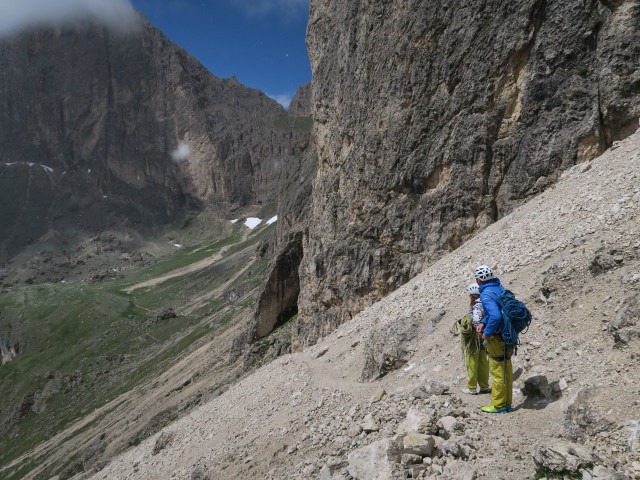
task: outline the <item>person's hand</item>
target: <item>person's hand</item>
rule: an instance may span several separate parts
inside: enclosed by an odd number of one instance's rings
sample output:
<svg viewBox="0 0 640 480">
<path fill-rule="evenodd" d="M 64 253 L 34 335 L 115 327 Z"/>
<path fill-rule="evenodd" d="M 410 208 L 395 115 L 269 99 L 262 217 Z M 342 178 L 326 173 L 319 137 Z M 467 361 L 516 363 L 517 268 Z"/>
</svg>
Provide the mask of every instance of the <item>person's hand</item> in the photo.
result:
<svg viewBox="0 0 640 480">
<path fill-rule="evenodd" d="M 489 340 L 489 336 L 488 338 L 483 332 L 482 336 L 482 340 L 486 341 Z"/>
<path fill-rule="evenodd" d="M 481 323 L 476 326 L 476 331 L 478 334 L 482 333 L 482 329 L 483 331 L 485 324 L 483 323 Z"/>
</svg>

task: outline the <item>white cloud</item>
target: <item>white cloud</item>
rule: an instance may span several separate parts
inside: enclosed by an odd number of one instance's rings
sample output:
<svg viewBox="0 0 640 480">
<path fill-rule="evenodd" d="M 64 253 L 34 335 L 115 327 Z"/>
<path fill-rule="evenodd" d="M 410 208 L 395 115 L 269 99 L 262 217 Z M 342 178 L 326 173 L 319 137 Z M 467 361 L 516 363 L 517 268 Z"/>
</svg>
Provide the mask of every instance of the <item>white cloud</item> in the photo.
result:
<svg viewBox="0 0 640 480">
<path fill-rule="evenodd" d="M 172 153 L 171 155 L 174 161 L 178 162 L 182 161 L 187 160 L 190 154 L 190 146 L 182 142 Z"/>
<path fill-rule="evenodd" d="M 227 0 L 228 3 L 242 9 L 248 14 L 253 15 L 263 15 L 276 13 L 285 17 L 290 17 L 302 14 L 307 14 L 309 10 L 309 0 Z"/>
<path fill-rule="evenodd" d="M 280 104 L 286 109 L 288 109 L 290 102 L 292 101 L 293 95 L 289 94 L 283 94 L 275 95 L 267 94 L 269 97 L 273 99 Z"/>
<path fill-rule="evenodd" d="M 26 29 L 44 27 L 52 27 L 73 26 L 88 20 L 97 22 L 119 32 L 125 32 L 134 29 L 138 24 L 138 18 L 129 0 L 0 0 L 0 37 L 16 34 Z"/>
</svg>

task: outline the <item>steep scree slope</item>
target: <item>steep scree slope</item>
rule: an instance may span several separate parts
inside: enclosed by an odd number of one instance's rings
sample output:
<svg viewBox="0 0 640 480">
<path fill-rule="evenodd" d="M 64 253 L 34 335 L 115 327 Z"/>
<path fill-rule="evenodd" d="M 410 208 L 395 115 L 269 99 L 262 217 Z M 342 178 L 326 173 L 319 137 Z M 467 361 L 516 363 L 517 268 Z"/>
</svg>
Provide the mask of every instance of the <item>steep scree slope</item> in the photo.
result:
<svg viewBox="0 0 640 480">
<path fill-rule="evenodd" d="M 530 451 L 538 445 L 556 447 L 561 441 L 578 439 L 586 450 L 594 479 L 640 477 L 639 407 L 637 378 L 640 374 L 640 337 L 637 299 L 640 292 L 640 131 L 596 159 L 574 167 L 564 173 L 556 185 L 520 207 L 426 269 L 407 284 L 366 310 L 305 351 L 281 357 L 233 386 L 230 390 L 116 459 L 90 478 L 101 479 L 209 478 L 213 480 L 244 477 L 272 479 L 404 479 L 414 457 L 403 457 L 404 463 L 390 461 L 398 452 L 388 440 L 416 431 L 429 432 L 437 444 L 415 475 L 433 479 L 474 478 L 485 480 L 533 478 L 536 468 Z M 450 327 L 468 308 L 465 286 L 471 281 L 473 267 L 480 263 L 494 265 L 501 279 L 533 309 L 534 320 L 514 361 L 515 376 L 514 411 L 507 415 L 485 415 L 477 409 L 488 402 L 488 396 L 466 396 L 459 392 L 466 382 L 458 339 L 450 335 Z M 367 357 L 376 352 L 374 339 L 382 332 L 391 344 L 408 321 L 418 325 L 398 368 L 375 382 L 358 383 Z"/>
<path fill-rule="evenodd" d="M 398 0 L 381 2 L 369 0 L 327 2 L 312 0 L 307 37 L 313 74 L 313 112 L 319 164 L 313 192 L 312 222 L 304 242 L 304 256 L 300 270 L 301 289 L 295 348 L 302 348 L 413 277 L 417 272 L 529 198 L 555 182 L 562 171 L 575 164 L 592 159 L 613 143 L 635 131 L 640 113 L 640 36 L 640 6 L 637 1 L 530 0 L 482 2 Z"/>
</svg>

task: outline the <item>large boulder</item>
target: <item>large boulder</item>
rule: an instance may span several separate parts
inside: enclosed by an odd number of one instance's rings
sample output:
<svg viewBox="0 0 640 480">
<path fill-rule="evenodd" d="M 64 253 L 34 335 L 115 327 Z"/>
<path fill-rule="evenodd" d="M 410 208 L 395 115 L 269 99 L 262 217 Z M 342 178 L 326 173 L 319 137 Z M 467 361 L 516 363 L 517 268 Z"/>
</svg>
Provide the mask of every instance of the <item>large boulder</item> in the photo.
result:
<svg viewBox="0 0 640 480">
<path fill-rule="evenodd" d="M 394 318 L 376 326 L 370 332 L 364 343 L 365 364 L 360 377 L 360 381 L 373 381 L 398 368 L 405 364 L 409 357 L 411 343 L 417 336 L 420 321 L 413 317 Z"/>
</svg>

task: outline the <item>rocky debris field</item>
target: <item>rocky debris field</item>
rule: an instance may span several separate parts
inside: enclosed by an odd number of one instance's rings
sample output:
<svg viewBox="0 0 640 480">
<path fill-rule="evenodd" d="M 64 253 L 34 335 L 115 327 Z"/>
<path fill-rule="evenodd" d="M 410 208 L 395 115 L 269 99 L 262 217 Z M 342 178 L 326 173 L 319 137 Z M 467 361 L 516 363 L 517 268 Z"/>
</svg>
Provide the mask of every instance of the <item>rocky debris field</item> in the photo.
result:
<svg viewBox="0 0 640 480">
<path fill-rule="evenodd" d="M 638 297 L 640 289 L 640 136 L 638 132 L 593 161 L 577 165 L 564 174 L 558 184 L 505 217 L 306 351 L 281 357 L 248 376 L 224 393 L 110 462 L 91 479 L 224 479 L 235 478 L 357 480 L 416 478 L 479 480 L 486 479 L 580 478 L 594 480 L 640 478 L 640 321 Z M 467 309 L 466 285 L 472 281 L 472 269 L 479 264 L 492 265 L 505 284 L 532 309 L 534 320 L 514 358 L 514 408 L 509 414 L 483 414 L 478 407 L 491 403 L 488 395 L 463 395 L 466 378 L 458 338 L 450 334 L 451 326 Z"/>
</svg>

